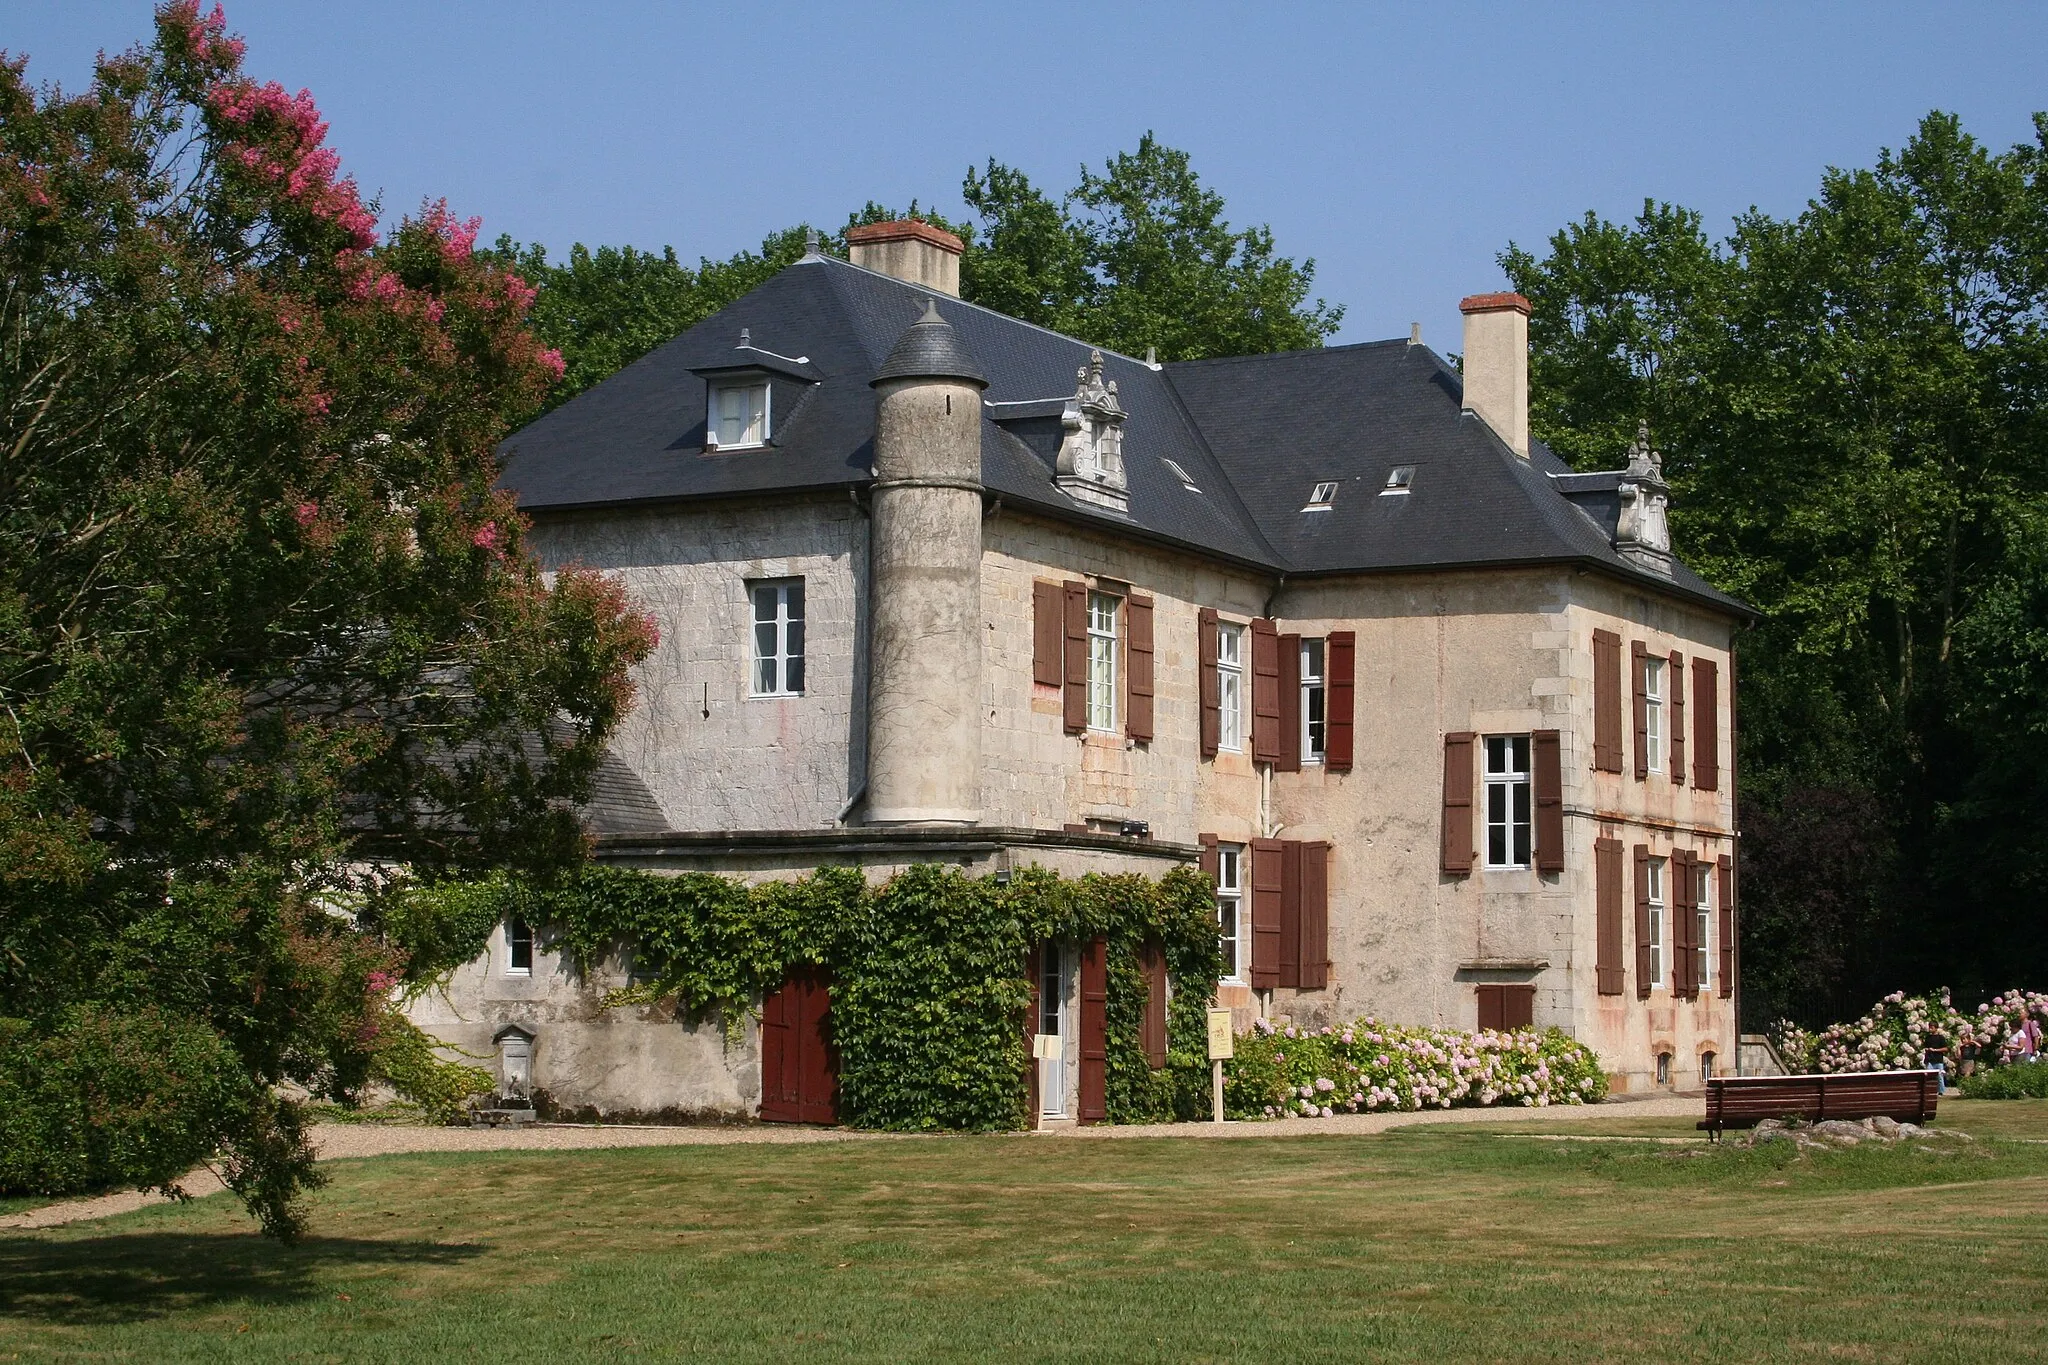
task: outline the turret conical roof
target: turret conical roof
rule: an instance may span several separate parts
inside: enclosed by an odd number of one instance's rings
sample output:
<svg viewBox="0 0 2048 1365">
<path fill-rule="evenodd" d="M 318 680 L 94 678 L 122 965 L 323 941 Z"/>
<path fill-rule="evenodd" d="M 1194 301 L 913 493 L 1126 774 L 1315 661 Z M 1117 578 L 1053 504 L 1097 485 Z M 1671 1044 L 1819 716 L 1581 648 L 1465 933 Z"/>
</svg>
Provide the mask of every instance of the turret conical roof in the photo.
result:
<svg viewBox="0 0 2048 1365">
<path fill-rule="evenodd" d="M 924 314 L 904 331 L 871 383 L 878 384 L 890 380 L 910 378 L 960 379 L 986 389 L 989 380 L 949 323 L 939 314 L 934 301 L 927 299 Z"/>
</svg>

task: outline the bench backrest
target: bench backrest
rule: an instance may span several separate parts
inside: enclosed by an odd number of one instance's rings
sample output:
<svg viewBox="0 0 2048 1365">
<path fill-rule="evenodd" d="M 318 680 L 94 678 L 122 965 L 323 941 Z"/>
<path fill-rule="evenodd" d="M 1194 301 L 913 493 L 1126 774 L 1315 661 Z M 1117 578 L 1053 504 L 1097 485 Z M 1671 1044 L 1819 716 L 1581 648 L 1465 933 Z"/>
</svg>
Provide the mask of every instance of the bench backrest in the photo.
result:
<svg viewBox="0 0 2048 1365">
<path fill-rule="evenodd" d="M 1922 1124 L 1934 1118 L 1938 1101 L 1938 1079 L 1928 1071 L 1894 1071 L 1775 1077 L 1715 1078 L 1707 1082 L 1707 1121 L 1720 1126 L 1750 1126 L 1765 1118 L 1797 1118 L 1816 1123 L 1828 1119 L 1857 1120 L 1880 1116 Z"/>
</svg>

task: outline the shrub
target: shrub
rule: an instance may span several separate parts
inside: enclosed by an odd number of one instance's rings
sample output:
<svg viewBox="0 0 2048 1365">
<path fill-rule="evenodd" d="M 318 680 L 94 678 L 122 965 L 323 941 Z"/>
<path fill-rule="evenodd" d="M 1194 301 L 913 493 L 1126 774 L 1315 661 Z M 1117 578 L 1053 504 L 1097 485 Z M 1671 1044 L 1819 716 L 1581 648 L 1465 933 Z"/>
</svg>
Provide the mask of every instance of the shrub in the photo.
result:
<svg viewBox="0 0 2048 1365">
<path fill-rule="evenodd" d="M 1997 1099 L 2048 1098 L 2048 1059 L 1989 1067 L 1963 1079 L 1959 1085 L 1960 1093 L 1967 1099 Z"/>
<path fill-rule="evenodd" d="M 1350 1024 L 1319 1029 L 1273 1028 L 1262 1021 L 1236 1042 L 1236 1057 L 1226 1065 L 1226 1111 L 1231 1117 L 1248 1119 L 1465 1106 L 1582 1104 L 1606 1098 L 1606 1078 L 1593 1052 L 1558 1029 L 1472 1032 L 1391 1025 L 1365 1017 Z"/>
<path fill-rule="evenodd" d="M 1922 1067 L 1927 1033 L 1937 1030 L 1948 1038 L 1951 1059 L 1966 1045 L 1977 1046 L 1980 1064 L 1989 1067 L 2015 1059 L 2020 1050 L 2019 1028 L 2030 1011 L 2036 1019 L 2048 1019 L 2048 995 L 2012 989 L 1981 1004 L 1972 1015 L 1955 1009 L 1946 987 L 1937 993 L 1910 997 L 1899 991 L 1886 996 L 1859 1020 L 1810 1031 L 1783 1020 L 1774 1029 L 1779 1052 L 1792 1070 L 1814 1073 L 1860 1072 Z"/>
</svg>

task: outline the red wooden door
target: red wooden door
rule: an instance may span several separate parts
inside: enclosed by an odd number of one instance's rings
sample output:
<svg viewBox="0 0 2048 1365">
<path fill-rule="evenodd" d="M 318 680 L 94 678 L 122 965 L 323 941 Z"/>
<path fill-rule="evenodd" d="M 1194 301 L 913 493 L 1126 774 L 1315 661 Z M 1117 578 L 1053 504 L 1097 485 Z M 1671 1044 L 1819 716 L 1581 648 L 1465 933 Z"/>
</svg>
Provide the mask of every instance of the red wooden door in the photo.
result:
<svg viewBox="0 0 2048 1365">
<path fill-rule="evenodd" d="M 1079 1074 L 1078 1120 L 1084 1125 L 1106 1120 L 1106 940 L 1098 938 L 1087 944 L 1082 952 L 1080 965 Z"/>
<path fill-rule="evenodd" d="M 763 1001 L 761 1032 L 762 1086 L 760 1117 L 766 1122 L 836 1124 L 836 1059 L 829 1040 L 829 976 L 822 968 L 799 968 Z"/>
</svg>

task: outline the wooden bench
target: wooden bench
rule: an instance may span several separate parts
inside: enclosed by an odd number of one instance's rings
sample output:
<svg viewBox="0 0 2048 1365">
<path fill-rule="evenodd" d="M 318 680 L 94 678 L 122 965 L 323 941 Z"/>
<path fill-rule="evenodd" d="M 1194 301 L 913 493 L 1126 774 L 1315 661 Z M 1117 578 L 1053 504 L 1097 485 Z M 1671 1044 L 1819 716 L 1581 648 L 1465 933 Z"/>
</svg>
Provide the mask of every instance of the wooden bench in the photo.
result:
<svg viewBox="0 0 2048 1365">
<path fill-rule="evenodd" d="M 1938 1099 L 1938 1079 L 1930 1070 L 1910 1070 L 1794 1076 L 1717 1078 L 1708 1080 L 1706 1117 L 1695 1126 L 1717 1137 L 1726 1128 L 1750 1128 L 1765 1119 L 1800 1119 L 1813 1124 L 1830 1119 L 1858 1120 L 1883 1116 L 1902 1122 L 1927 1123 L 1935 1118 Z"/>
</svg>

